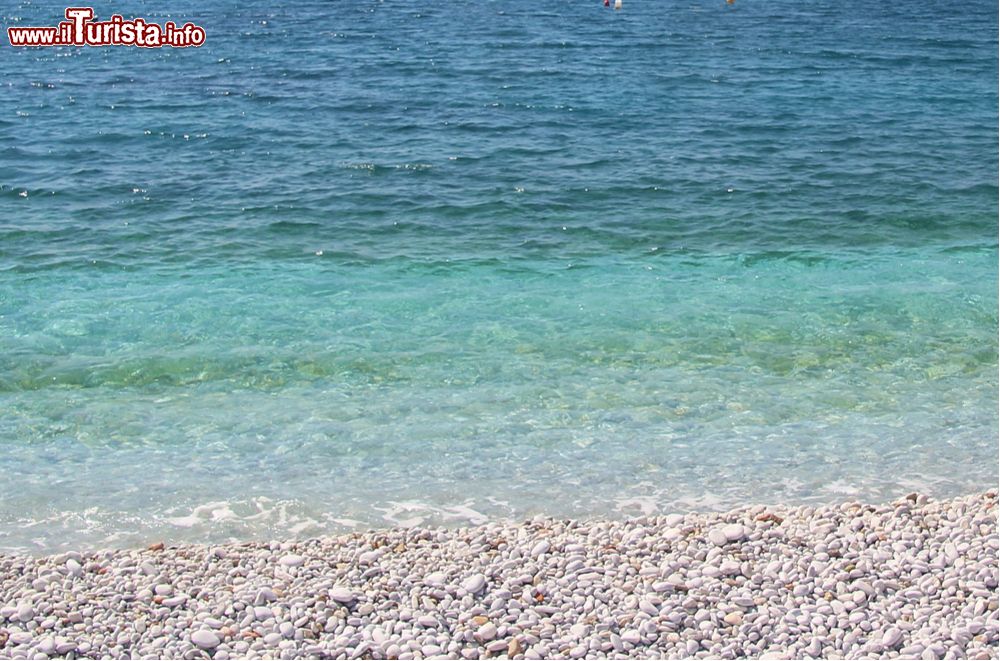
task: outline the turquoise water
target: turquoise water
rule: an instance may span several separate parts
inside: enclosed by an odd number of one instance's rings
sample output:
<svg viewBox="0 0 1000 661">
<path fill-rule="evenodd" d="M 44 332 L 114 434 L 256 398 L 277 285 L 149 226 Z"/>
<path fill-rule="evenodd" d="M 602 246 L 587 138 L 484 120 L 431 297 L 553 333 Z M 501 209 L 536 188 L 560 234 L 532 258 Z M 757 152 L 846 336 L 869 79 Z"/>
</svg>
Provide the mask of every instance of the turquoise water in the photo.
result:
<svg viewBox="0 0 1000 661">
<path fill-rule="evenodd" d="M 358 527 L 419 523 L 468 523 L 504 515 L 614 516 L 744 503 L 884 499 L 915 490 L 946 497 L 997 483 L 997 15 L 989 2 L 900 4 L 627 0 L 621 13 L 592 2 L 299 3 L 279 11 L 262 3 L 172 3 L 171 15 L 135 2 L 127 10 L 152 21 L 192 20 L 209 33 L 202 49 L 13 49 L 3 40 L 0 88 L 0 551 L 317 534 Z M 63 9 L 31 3 L 0 11 L 1 24 L 55 25 Z M 124 8 L 98 4 L 98 19 Z"/>
</svg>

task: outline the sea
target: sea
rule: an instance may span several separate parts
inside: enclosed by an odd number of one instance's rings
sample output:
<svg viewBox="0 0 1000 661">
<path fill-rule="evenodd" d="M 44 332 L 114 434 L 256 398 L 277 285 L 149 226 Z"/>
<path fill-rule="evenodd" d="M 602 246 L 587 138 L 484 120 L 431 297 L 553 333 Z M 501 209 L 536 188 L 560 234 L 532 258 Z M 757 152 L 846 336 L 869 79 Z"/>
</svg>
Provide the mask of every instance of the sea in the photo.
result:
<svg viewBox="0 0 1000 661">
<path fill-rule="evenodd" d="M 38 553 L 170 543 L 302 538 L 370 528 L 477 524 L 491 519 L 629 517 L 767 503 L 881 502 L 916 492 L 943 498 L 998 486 L 998 31 L 996 3 L 745 0 L 626 0 L 618 12 L 595 0 L 101 2 L 93 2 L 95 16 L 200 25 L 207 36 L 202 47 L 14 47 L 0 38 L 0 552 Z M 56 26 L 66 5 L 20 0 L 0 8 L 1 26 Z"/>
</svg>

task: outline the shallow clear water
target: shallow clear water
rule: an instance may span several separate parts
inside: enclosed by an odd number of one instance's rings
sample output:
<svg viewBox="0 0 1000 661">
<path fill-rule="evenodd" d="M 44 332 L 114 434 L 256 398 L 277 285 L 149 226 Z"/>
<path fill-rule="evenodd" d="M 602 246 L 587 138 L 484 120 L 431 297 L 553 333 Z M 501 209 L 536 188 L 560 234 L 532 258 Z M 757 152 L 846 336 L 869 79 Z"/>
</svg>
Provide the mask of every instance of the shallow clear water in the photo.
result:
<svg viewBox="0 0 1000 661">
<path fill-rule="evenodd" d="M 804 5 L 793 0 L 667 3 L 632 0 L 617 14 L 594 3 L 506 2 L 298 4 L 284 11 L 252 3 L 177 3 L 171 16 L 137 3 L 128 10 L 151 20 L 193 20 L 209 32 L 201 50 L 15 49 L 3 44 L 0 105 L 0 551 L 315 534 L 356 526 L 475 521 L 494 516 L 623 514 L 768 501 L 882 499 L 917 489 L 944 497 L 997 484 L 997 16 L 989 2 Z M 62 9 L 30 3 L 2 11 L 1 24 L 54 25 Z M 99 20 L 123 8 L 97 4 Z"/>
</svg>

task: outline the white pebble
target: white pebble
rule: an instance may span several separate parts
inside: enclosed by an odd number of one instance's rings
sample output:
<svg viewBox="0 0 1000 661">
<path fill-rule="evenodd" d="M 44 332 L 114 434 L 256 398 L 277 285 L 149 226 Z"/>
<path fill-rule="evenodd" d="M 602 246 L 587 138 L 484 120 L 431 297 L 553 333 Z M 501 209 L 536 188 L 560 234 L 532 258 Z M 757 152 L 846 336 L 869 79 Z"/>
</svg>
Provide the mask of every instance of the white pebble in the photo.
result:
<svg viewBox="0 0 1000 661">
<path fill-rule="evenodd" d="M 303 556 L 295 554 L 288 554 L 281 557 L 278 561 L 280 565 L 288 567 L 297 567 L 305 563 L 305 558 Z"/>
<path fill-rule="evenodd" d="M 480 573 L 476 573 L 466 579 L 462 584 L 463 589 L 470 594 L 477 594 L 486 586 L 486 579 L 484 575 Z"/>
<path fill-rule="evenodd" d="M 530 557 L 537 557 L 548 552 L 552 546 L 548 540 L 542 540 L 533 546 L 530 552 Z"/>
<path fill-rule="evenodd" d="M 199 630 L 191 634 L 191 642 L 202 649 L 213 649 L 219 646 L 221 642 L 218 636 L 213 632 L 209 630 Z"/>
<path fill-rule="evenodd" d="M 329 597 L 333 600 L 340 603 L 350 603 L 355 600 L 355 596 L 352 590 L 346 587 L 340 586 L 336 586 L 329 591 Z"/>
</svg>

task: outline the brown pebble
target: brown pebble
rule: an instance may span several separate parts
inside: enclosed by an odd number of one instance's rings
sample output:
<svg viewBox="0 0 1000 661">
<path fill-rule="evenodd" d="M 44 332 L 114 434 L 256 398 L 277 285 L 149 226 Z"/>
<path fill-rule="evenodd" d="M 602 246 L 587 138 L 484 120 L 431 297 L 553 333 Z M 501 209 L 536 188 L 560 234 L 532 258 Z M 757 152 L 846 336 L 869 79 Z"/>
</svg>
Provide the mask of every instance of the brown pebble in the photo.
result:
<svg viewBox="0 0 1000 661">
<path fill-rule="evenodd" d="M 518 639 L 514 638 L 510 640 L 508 645 L 507 652 L 508 657 L 512 657 L 516 655 L 521 651 L 520 646 Z"/>
<path fill-rule="evenodd" d="M 756 519 L 759 522 L 772 522 L 779 525 L 783 522 L 783 518 L 769 512 L 765 512 L 757 516 Z"/>
<path fill-rule="evenodd" d="M 148 546 L 148 550 L 153 551 L 160 551 L 164 550 L 165 546 L 164 542 L 157 542 Z"/>
</svg>

